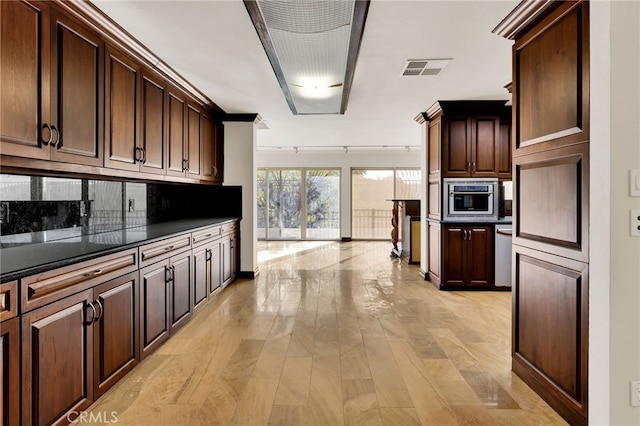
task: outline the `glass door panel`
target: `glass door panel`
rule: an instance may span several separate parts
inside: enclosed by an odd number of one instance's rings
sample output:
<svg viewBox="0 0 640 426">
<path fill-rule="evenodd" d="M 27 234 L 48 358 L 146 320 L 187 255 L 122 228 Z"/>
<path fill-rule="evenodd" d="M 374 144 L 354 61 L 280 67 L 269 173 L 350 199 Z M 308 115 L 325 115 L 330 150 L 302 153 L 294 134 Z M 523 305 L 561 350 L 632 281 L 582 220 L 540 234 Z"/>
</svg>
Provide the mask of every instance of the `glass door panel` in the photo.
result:
<svg viewBox="0 0 640 426">
<path fill-rule="evenodd" d="M 268 170 L 268 195 L 269 199 L 268 220 L 268 227 L 267 234 L 269 239 L 301 239 L 302 235 L 301 220 L 301 170 Z"/>
<path fill-rule="evenodd" d="M 305 239 L 319 240 L 340 238 L 340 174 L 338 170 L 305 170 L 306 198 L 306 234 Z"/>
</svg>

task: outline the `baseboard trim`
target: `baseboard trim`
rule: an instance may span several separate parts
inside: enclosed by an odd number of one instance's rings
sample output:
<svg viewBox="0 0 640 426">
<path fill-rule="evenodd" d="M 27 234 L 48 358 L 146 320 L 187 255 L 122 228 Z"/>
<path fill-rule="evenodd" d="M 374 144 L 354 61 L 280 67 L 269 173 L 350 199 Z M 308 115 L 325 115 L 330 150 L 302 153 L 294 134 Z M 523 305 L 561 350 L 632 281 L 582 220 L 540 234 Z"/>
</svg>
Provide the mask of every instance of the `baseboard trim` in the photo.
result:
<svg viewBox="0 0 640 426">
<path fill-rule="evenodd" d="M 341 240 L 343 242 L 351 242 L 352 240 L 352 238 L 350 237 L 342 237 Z"/>
</svg>

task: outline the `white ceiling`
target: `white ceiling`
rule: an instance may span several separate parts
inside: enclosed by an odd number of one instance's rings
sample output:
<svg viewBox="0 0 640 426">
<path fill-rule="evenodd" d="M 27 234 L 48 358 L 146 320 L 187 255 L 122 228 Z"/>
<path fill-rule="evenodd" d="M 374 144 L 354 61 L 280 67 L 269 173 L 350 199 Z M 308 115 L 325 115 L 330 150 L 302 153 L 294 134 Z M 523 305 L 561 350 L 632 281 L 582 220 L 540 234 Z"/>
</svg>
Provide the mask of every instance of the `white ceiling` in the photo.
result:
<svg viewBox="0 0 640 426">
<path fill-rule="evenodd" d="M 371 0 L 348 106 L 345 115 L 292 115 L 242 1 L 236 0 L 174 1 L 134 0 L 93 0 L 94 4 L 228 113 L 259 113 L 271 129 L 258 132 L 258 147 L 325 146 L 415 146 L 420 144 L 420 127 L 413 118 L 438 100 L 487 99 L 508 99 L 509 95 L 504 86 L 511 81 L 511 42 L 490 32 L 519 2 L 514 0 L 488 1 Z M 407 59 L 453 58 L 452 62 L 437 76 L 400 77 Z"/>
</svg>

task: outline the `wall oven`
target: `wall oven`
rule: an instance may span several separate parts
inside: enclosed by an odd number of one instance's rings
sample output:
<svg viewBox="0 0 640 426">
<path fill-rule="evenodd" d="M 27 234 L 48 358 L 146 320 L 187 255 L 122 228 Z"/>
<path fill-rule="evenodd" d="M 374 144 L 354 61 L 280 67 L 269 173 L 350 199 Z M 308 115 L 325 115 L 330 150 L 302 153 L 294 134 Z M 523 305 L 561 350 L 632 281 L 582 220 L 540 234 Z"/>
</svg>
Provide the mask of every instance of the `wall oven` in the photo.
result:
<svg viewBox="0 0 640 426">
<path fill-rule="evenodd" d="M 443 181 L 443 221 L 473 221 L 477 222 L 498 220 L 499 215 L 499 201 L 498 178 L 477 179 L 465 178 L 445 178 Z"/>
</svg>

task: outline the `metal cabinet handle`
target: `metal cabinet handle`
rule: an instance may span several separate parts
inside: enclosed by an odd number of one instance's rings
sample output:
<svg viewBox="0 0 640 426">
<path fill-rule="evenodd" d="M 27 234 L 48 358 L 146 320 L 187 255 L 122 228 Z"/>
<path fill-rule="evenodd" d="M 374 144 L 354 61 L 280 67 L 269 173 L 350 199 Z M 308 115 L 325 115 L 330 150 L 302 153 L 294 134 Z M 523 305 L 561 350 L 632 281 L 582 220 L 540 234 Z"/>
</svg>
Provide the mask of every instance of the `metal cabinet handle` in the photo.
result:
<svg viewBox="0 0 640 426">
<path fill-rule="evenodd" d="M 171 272 L 170 267 L 166 266 L 165 267 L 165 283 L 169 283 L 172 280 L 170 272 Z"/>
<path fill-rule="evenodd" d="M 213 175 L 214 177 L 217 176 L 218 172 L 217 166 L 213 165 L 215 166 L 212 166 L 213 170 Z"/>
<path fill-rule="evenodd" d="M 51 125 L 51 130 L 56 132 L 56 139 L 55 143 L 52 144 L 53 147 L 58 148 L 60 147 L 60 139 L 61 137 L 59 129 L 54 125 Z"/>
<path fill-rule="evenodd" d="M 98 316 L 94 319 L 94 322 L 96 322 L 102 319 L 104 312 L 104 308 L 102 304 L 98 298 L 94 303 L 95 303 L 99 306 L 100 310 L 100 312 Z"/>
<path fill-rule="evenodd" d="M 140 162 L 142 157 L 141 150 L 142 152 L 142 148 L 136 146 L 134 150 L 134 162 Z"/>
<path fill-rule="evenodd" d="M 141 148 L 142 156 L 142 163 L 145 164 L 146 162 L 146 148 Z"/>
<path fill-rule="evenodd" d="M 49 137 L 47 141 L 43 140 L 42 143 L 46 146 L 50 144 L 52 140 L 53 134 L 51 127 L 47 124 L 46 123 L 42 125 L 43 129 L 47 129 L 49 133 Z"/>
<path fill-rule="evenodd" d="M 164 248 L 165 251 L 169 251 L 173 249 L 174 247 L 174 245 L 171 245 Z"/>
<path fill-rule="evenodd" d="M 174 282 L 175 280 L 175 266 L 172 265 L 170 268 L 171 270 L 171 281 Z"/>
<path fill-rule="evenodd" d="M 95 320 L 97 316 L 97 313 L 95 307 L 92 303 L 87 303 L 87 304 L 91 309 L 93 314 L 91 320 L 85 320 L 85 325 L 91 325 Z M 85 313 L 86 311 L 86 305 L 85 307 Z"/>
<path fill-rule="evenodd" d="M 187 159 L 184 161 L 186 162 L 186 166 L 185 170 L 188 171 L 189 171 L 189 160 Z"/>
</svg>

